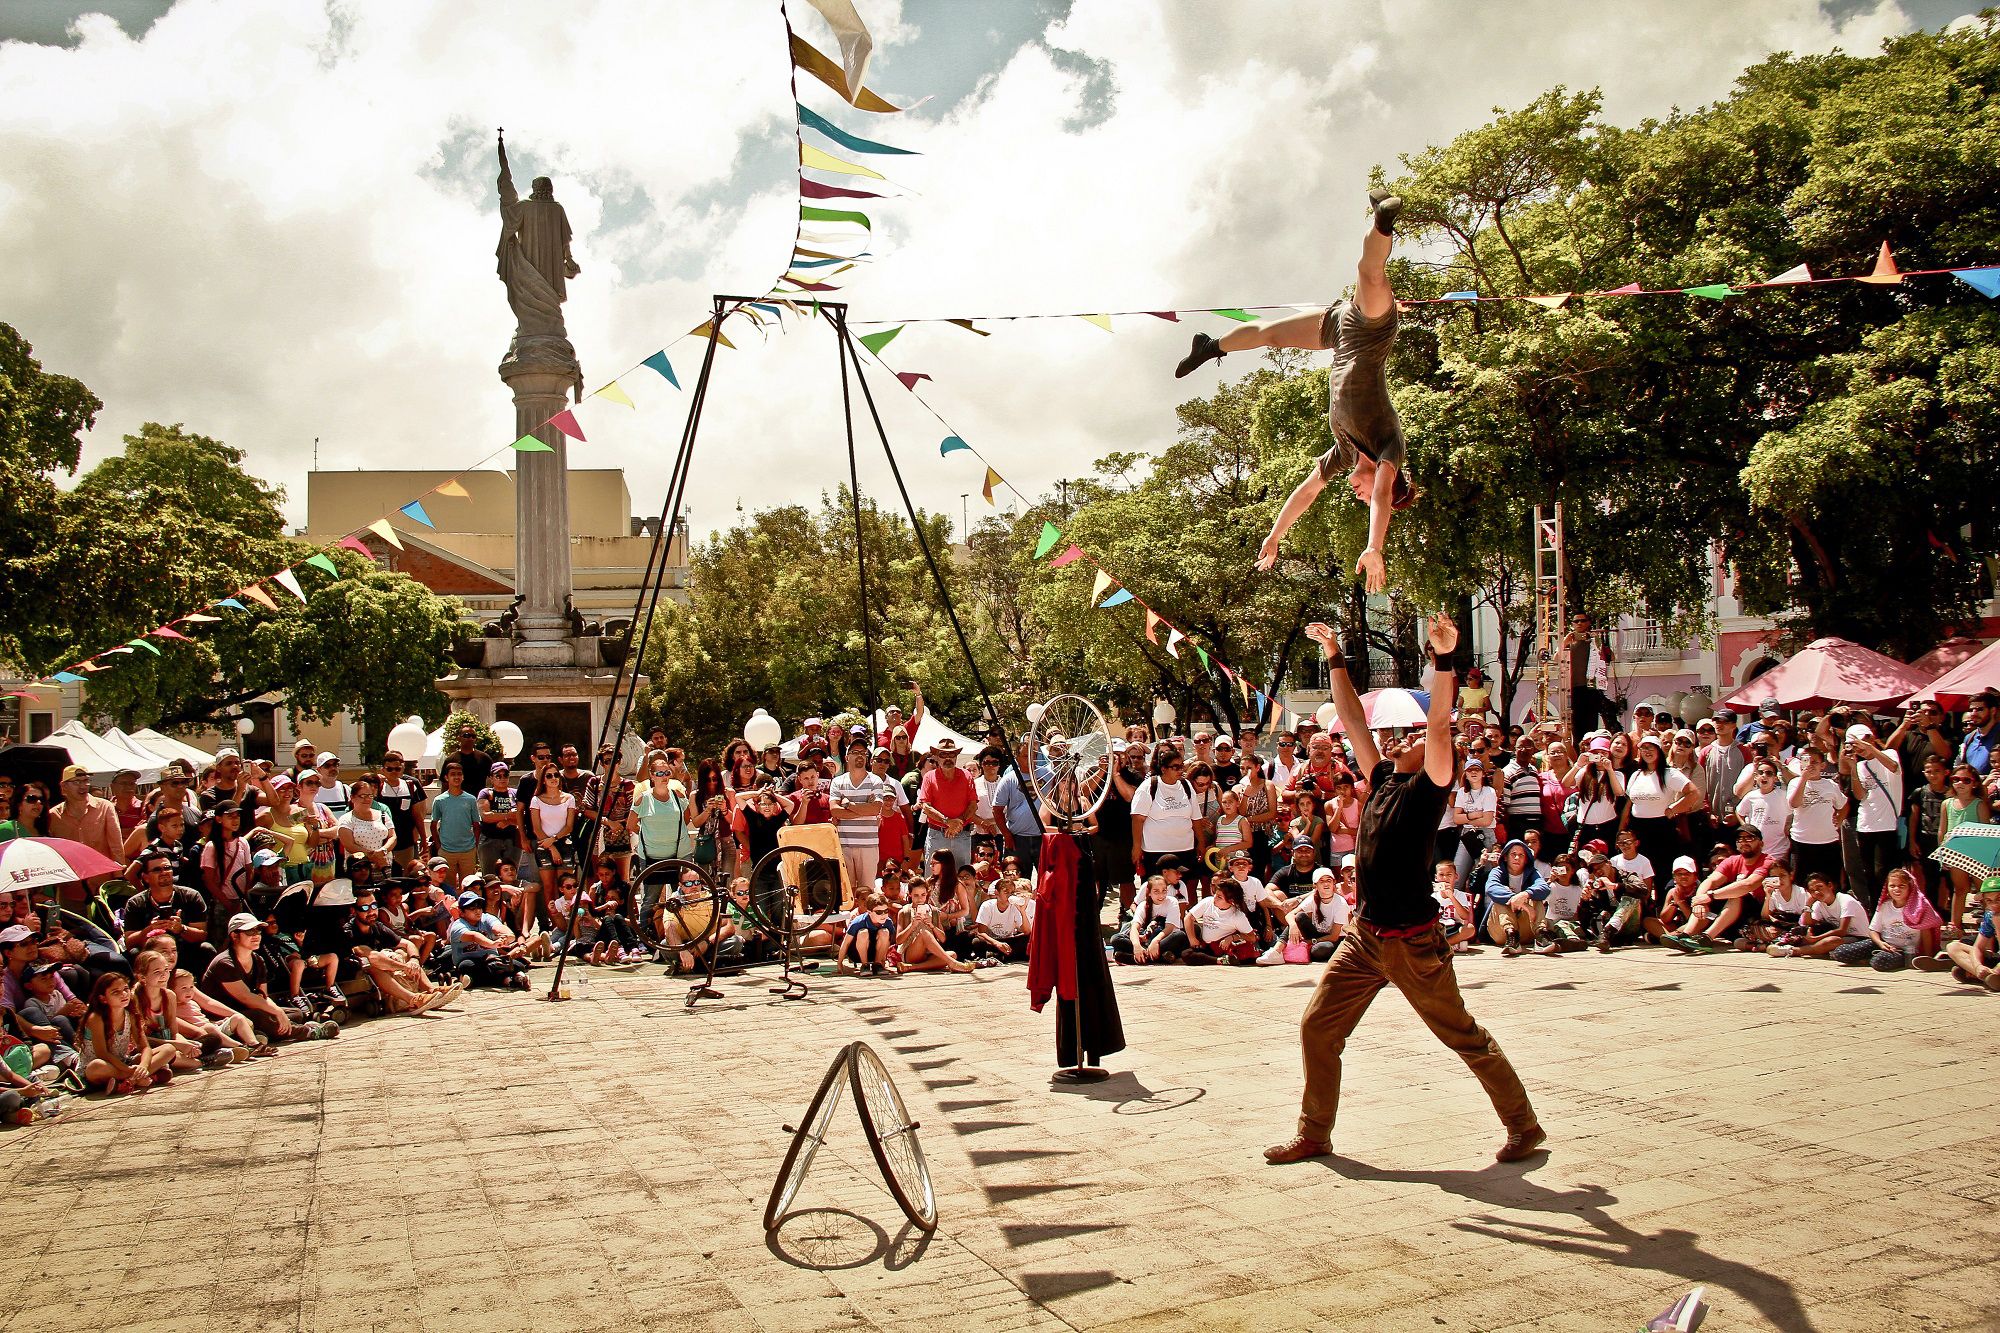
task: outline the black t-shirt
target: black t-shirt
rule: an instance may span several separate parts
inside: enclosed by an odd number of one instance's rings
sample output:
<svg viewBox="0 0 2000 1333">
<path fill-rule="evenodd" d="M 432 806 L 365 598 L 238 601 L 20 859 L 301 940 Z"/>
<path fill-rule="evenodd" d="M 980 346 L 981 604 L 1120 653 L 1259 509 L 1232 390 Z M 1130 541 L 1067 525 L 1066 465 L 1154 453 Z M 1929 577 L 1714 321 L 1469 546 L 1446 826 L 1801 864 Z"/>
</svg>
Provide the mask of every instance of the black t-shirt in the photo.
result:
<svg viewBox="0 0 2000 1333">
<path fill-rule="evenodd" d="M 343 953 L 351 953 L 357 946 L 385 952 L 396 950 L 400 938 L 393 929 L 381 920 L 379 914 L 373 923 L 367 923 L 358 917 L 352 918 L 343 925 L 341 940 Z"/>
<path fill-rule="evenodd" d="M 495 761 L 493 757 L 482 750 L 476 748 L 468 752 L 455 751 L 444 756 L 439 765 L 440 781 L 444 764 L 456 760 L 464 766 L 464 791 L 475 792 L 491 782 L 491 766 Z"/>
<path fill-rule="evenodd" d="M 1313 878 L 1320 867 L 1316 864 L 1312 867 L 1303 870 L 1293 863 L 1288 863 L 1272 875 L 1270 885 L 1290 900 L 1311 893 Z"/>
<path fill-rule="evenodd" d="M 776 817 L 767 817 L 753 806 L 746 806 L 743 810 L 747 839 L 753 864 L 776 849 L 778 842 L 779 831 L 788 823 L 789 817 L 781 811 Z"/>
<path fill-rule="evenodd" d="M 202 992 L 230 1007 L 243 1011 L 246 1007 L 227 991 L 224 983 L 232 981 L 241 983 L 255 994 L 267 983 L 267 971 L 261 956 L 252 952 L 248 972 L 237 963 L 233 950 L 226 949 L 216 955 L 205 970 L 199 984 Z"/>
<path fill-rule="evenodd" d="M 1241 766 L 1237 763 L 1231 762 L 1226 764 L 1218 763 L 1211 766 L 1214 776 L 1215 788 L 1220 791 L 1233 789 L 1240 784 L 1243 775 Z"/>
<path fill-rule="evenodd" d="M 1362 810 L 1355 849 L 1360 920 L 1378 928 L 1393 929 L 1421 926 L 1436 919 L 1440 910 L 1431 883 L 1433 844 L 1450 791 L 1432 781 L 1424 770 L 1399 774 L 1391 761 L 1383 760 L 1370 773 L 1370 792 Z"/>
<path fill-rule="evenodd" d="M 517 808 L 514 792 L 508 788 L 487 787 L 479 793 L 480 798 L 486 802 L 491 813 L 496 815 L 514 813 Z M 516 826 L 511 824 L 487 823 L 483 813 L 479 824 L 481 838 L 511 841 L 516 838 Z"/>
<path fill-rule="evenodd" d="M 155 921 L 177 910 L 184 925 L 204 925 L 207 920 L 207 902 L 199 891 L 176 884 L 167 904 L 156 904 L 149 893 L 142 891 L 129 898 L 122 909 L 124 928 L 128 933 L 143 930 Z"/>
<path fill-rule="evenodd" d="M 1115 781 L 1109 784 L 1104 799 L 1097 813 L 1100 842 L 1111 847 L 1124 849 L 1125 859 L 1129 860 L 1132 837 L 1130 802 L 1123 795 Z M 1121 766 L 1117 774 L 1135 789 L 1147 779 L 1144 770 L 1134 771 Z"/>
<path fill-rule="evenodd" d="M 388 810 L 398 849 L 411 849 L 414 845 L 415 822 L 414 811 L 415 805 L 425 799 L 424 787 L 406 776 L 402 781 L 405 791 L 400 795 L 392 794 L 386 786 L 376 794 L 376 804 Z"/>
</svg>

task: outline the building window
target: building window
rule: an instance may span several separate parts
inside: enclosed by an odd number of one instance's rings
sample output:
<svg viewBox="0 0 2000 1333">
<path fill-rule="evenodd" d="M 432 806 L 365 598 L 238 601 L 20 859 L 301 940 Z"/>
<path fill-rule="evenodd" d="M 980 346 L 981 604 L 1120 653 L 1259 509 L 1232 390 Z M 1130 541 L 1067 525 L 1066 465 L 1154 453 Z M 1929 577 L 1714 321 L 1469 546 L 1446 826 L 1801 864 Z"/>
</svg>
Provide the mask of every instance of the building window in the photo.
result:
<svg viewBox="0 0 2000 1333">
<path fill-rule="evenodd" d="M 29 743 L 39 743 L 45 741 L 55 728 L 54 713 L 45 711 L 29 713 L 27 739 Z"/>
</svg>

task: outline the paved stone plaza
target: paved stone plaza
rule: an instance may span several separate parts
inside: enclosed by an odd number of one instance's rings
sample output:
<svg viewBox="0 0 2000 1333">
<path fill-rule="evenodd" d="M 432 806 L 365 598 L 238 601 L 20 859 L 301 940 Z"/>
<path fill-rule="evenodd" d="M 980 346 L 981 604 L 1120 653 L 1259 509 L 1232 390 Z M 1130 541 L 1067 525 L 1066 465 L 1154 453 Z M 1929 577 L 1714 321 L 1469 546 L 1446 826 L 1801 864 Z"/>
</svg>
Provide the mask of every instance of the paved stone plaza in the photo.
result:
<svg viewBox="0 0 2000 1333">
<path fill-rule="evenodd" d="M 2000 1328 L 2000 999 L 1918 974 L 1888 977 L 1802 962 L 1639 953 L 1504 961 L 1493 950 L 1459 963 L 1471 1002 L 1517 1063 L 1553 1136 L 1551 1155 L 1520 1166 L 1492 1164 L 1498 1129 L 1471 1076 L 1387 993 L 1350 1046 L 1338 1159 L 1280 1169 L 1261 1164 L 1259 1148 L 1289 1134 L 1299 1086 L 1293 1027 L 1314 969 L 1117 971 L 1130 1049 L 1113 1080 L 1081 1093 L 1050 1088 L 1050 1019 L 1027 1012 L 1022 974 L 817 982 L 807 1003 L 773 1003 L 758 976 L 693 1015 L 658 971 L 594 974 L 588 998 L 562 1005 L 481 993 L 441 1016 L 362 1024 L 340 1040 L 0 1136 L 10 1226 L 1 1307 L 9 1328 L 838 1328 L 1633 1329 L 1696 1282 L 1709 1286 L 1712 1330 Z M 924 1245 L 879 1184 L 851 1105 L 841 1111 L 792 1221 L 767 1245 L 760 1217 L 786 1135 L 834 1050 L 856 1036 L 875 1043 L 919 1117 L 941 1197 L 941 1229 Z"/>
</svg>

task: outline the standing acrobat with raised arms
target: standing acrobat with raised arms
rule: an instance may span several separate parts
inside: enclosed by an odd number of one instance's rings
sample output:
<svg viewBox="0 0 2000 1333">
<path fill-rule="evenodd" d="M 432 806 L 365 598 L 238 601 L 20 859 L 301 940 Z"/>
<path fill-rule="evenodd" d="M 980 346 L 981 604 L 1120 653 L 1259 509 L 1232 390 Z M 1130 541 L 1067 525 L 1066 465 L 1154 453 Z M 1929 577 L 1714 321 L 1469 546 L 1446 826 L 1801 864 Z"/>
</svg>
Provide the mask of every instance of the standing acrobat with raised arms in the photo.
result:
<svg viewBox="0 0 2000 1333">
<path fill-rule="evenodd" d="M 1401 426 L 1389 394 L 1386 366 L 1398 325 L 1397 304 L 1386 272 L 1394 225 L 1404 200 L 1379 189 L 1370 193 L 1374 224 L 1364 239 L 1354 298 L 1321 311 L 1243 325 L 1217 339 L 1197 332 L 1191 350 L 1176 368 L 1176 378 L 1230 352 L 1267 346 L 1335 351 L 1329 371 L 1329 421 L 1333 442 L 1286 501 L 1259 552 L 1258 568 L 1268 570 L 1275 565 L 1284 535 L 1336 475 L 1345 472 L 1349 488 L 1369 507 L 1368 541 L 1355 566 L 1371 594 L 1385 587 L 1383 551 L 1392 512 L 1407 507 L 1416 497 L 1405 475 L 1405 445 Z"/>
</svg>

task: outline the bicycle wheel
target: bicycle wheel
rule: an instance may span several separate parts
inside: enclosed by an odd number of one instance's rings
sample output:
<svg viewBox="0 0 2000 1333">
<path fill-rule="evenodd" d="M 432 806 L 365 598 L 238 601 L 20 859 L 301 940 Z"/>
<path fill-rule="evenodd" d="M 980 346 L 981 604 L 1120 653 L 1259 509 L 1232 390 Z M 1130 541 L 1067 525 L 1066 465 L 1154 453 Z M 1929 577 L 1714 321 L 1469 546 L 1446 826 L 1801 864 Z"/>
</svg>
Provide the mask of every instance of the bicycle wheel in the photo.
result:
<svg viewBox="0 0 2000 1333">
<path fill-rule="evenodd" d="M 673 947 L 698 950 L 708 942 L 725 918 L 726 896 L 709 882 L 704 868 L 690 860 L 664 859 L 648 863 L 634 879 L 634 893 L 640 904 L 639 932 L 649 947 Z M 679 946 L 668 945 L 660 928 L 662 918 L 673 923 L 683 940 Z"/>
<path fill-rule="evenodd" d="M 827 1068 L 798 1128 L 792 1131 L 792 1138 L 765 1210 L 764 1225 L 767 1232 L 775 1230 L 784 1220 L 825 1137 L 832 1118 L 845 1094 L 847 1081 L 840 1076 L 849 1069 L 852 1044 L 841 1048 Z"/>
<path fill-rule="evenodd" d="M 887 1069 L 866 1042 L 853 1043 L 849 1065 L 854 1097 L 871 1150 L 898 1205 L 913 1224 L 929 1232 L 936 1228 L 938 1217 L 934 1186 L 916 1131 L 919 1125 L 910 1117 Z"/>
<path fill-rule="evenodd" d="M 841 862 L 803 845 L 783 845 L 772 850 L 757 862 L 749 876 L 751 884 L 750 909 L 761 928 L 774 937 L 800 939 L 818 929 L 841 904 L 842 869 Z"/>
</svg>

